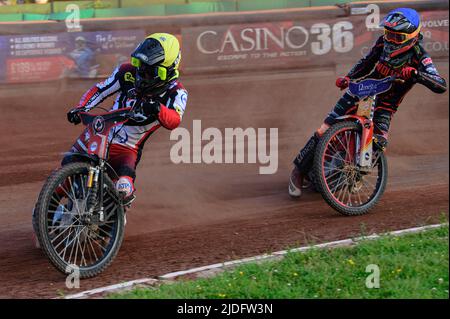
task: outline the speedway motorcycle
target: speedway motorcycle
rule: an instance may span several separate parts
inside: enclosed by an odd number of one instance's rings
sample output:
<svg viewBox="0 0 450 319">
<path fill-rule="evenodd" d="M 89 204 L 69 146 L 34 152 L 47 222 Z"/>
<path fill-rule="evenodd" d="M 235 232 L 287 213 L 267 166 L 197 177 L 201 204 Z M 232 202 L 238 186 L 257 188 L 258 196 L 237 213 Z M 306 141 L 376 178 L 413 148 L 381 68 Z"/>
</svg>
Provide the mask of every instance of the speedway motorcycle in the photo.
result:
<svg viewBox="0 0 450 319">
<path fill-rule="evenodd" d="M 86 127 L 87 141 L 87 152 L 83 154 L 76 154 L 77 161 L 66 165 L 56 170 L 49 176 L 40 193 L 35 208 L 33 224 L 40 246 L 51 262 L 58 270 L 64 273 L 73 273 L 76 268 L 79 272 L 80 278 L 94 277 L 106 269 L 111 263 L 119 251 L 124 235 L 124 230 L 126 205 L 123 193 L 117 191 L 113 181 L 119 178 L 108 162 L 109 149 L 113 138 L 120 130 L 120 126 L 136 115 L 134 108 L 125 108 L 98 115 L 94 115 L 84 112 L 79 113 L 81 121 Z"/>
<path fill-rule="evenodd" d="M 382 79 L 367 79 L 357 82 L 349 82 L 349 90 L 351 94 L 359 98 L 356 115 L 347 115 L 337 118 L 337 122 L 328 129 L 321 138 L 316 149 L 312 171 L 312 177 L 316 190 L 320 192 L 325 201 L 334 209 L 343 215 L 362 215 L 371 210 L 379 201 L 385 190 L 388 177 L 388 168 L 386 156 L 382 149 L 375 143 L 373 134 L 374 126 L 373 119 L 377 95 L 389 90 L 394 81 L 403 81 L 393 76 Z"/>
</svg>

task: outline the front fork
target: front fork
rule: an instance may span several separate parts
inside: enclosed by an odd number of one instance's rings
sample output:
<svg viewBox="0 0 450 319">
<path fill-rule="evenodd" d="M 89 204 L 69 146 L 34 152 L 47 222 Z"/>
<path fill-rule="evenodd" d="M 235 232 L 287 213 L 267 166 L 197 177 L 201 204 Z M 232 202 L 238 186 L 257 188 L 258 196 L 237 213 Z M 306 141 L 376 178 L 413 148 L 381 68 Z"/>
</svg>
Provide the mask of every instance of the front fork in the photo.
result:
<svg viewBox="0 0 450 319">
<path fill-rule="evenodd" d="M 371 96 L 358 104 L 358 110 L 356 115 L 346 115 L 336 118 L 339 120 L 355 119 L 362 127 L 362 132 L 361 137 L 357 136 L 356 141 L 356 162 L 362 170 L 366 170 L 365 169 L 369 170 L 372 165 L 373 149 L 373 139 L 374 125 L 373 121 L 375 106 L 375 96 Z"/>
<path fill-rule="evenodd" d="M 100 206 L 98 210 L 99 221 L 102 222 L 104 221 L 104 209 L 103 205 L 104 189 L 104 181 L 105 167 L 104 162 L 100 159 L 100 165 L 95 167 L 90 167 L 88 175 L 87 186 L 87 210 L 90 216 L 94 216 L 93 215 L 98 203 Z"/>
<path fill-rule="evenodd" d="M 373 132 L 374 126 L 372 121 L 366 119 L 361 123 L 362 127 L 362 131 L 361 138 L 356 140 L 356 149 L 360 151 L 356 153 L 357 157 L 357 162 L 361 168 L 369 168 L 372 166 L 373 148 Z"/>
</svg>

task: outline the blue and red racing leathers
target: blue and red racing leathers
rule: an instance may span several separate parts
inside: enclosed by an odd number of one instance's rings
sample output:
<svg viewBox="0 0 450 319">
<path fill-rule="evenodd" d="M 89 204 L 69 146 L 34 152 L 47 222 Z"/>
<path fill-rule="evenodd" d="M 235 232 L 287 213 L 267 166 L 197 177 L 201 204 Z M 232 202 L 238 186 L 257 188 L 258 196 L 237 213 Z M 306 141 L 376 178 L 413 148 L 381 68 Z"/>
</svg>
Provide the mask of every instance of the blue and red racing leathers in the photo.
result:
<svg viewBox="0 0 450 319">
<path fill-rule="evenodd" d="M 115 186 L 129 195 L 134 192 L 134 181 L 136 177 L 136 167 L 140 159 L 145 142 L 154 132 L 162 126 L 170 130 L 175 129 L 180 123 L 186 107 L 188 93 L 181 83 L 176 79 L 169 83 L 168 89 L 163 93 L 157 96 L 151 96 L 152 100 L 160 103 L 159 114 L 142 114 L 142 119 L 138 122 L 134 120 L 129 120 L 124 124 L 117 126 L 112 133 L 113 138 L 111 143 L 108 161 L 120 177 Z M 124 63 L 114 70 L 110 77 L 94 86 L 85 93 L 77 107 L 87 111 L 93 109 L 109 97 L 116 94 L 112 110 L 133 106 L 136 100 L 134 87 L 136 68 L 128 63 Z M 87 153 L 86 143 L 88 136 L 86 129 L 79 137 L 71 149 L 69 154 L 64 157 L 62 165 L 72 162 L 76 157 L 76 153 Z"/>
<path fill-rule="evenodd" d="M 376 105 L 374 115 L 374 133 L 386 144 L 391 120 L 398 107 L 409 90 L 417 83 L 424 85 L 435 93 L 444 93 L 446 90 L 446 82 L 439 74 L 435 67 L 431 58 L 426 52 L 423 47 L 419 42 L 409 50 L 401 55 L 394 58 L 390 57 L 384 50 L 384 40 L 382 35 L 376 42 L 369 53 L 356 64 L 347 75 L 348 79 L 353 81 L 368 78 L 382 79 L 388 76 L 396 75 L 402 78 L 404 71 L 413 68 L 419 72 L 420 76 L 408 78 L 402 83 L 398 82 L 394 82 L 390 90 L 377 96 Z M 343 115 L 356 113 L 357 109 L 356 105 L 358 98 L 354 96 L 347 90 L 325 119 L 323 124 L 312 136 L 293 161 L 301 174 L 307 174 L 311 168 L 314 156 L 316 146 L 320 137 L 329 127 L 335 123 L 335 119 Z"/>
</svg>

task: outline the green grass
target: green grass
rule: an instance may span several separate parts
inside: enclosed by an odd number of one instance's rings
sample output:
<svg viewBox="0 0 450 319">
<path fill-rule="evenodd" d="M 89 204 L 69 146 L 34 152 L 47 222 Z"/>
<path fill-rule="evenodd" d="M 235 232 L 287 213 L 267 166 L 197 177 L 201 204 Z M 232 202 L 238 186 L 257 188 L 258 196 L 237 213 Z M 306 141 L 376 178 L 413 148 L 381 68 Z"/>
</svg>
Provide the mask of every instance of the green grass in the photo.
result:
<svg viewBox="0 0 450 319">
<path fill-rule="evenodd" d="M 290 253 L 280 261 L 274 261 L 257 264 L 247 264 L 220 274 L 213 278 L 184 281 L 180 281 L 173 284 L 164 284 L 157 288 L 136 289 L 122 294 L 109 295 L 109 298 L 162 298 L 166 299 L 205 298 L 403 298 L 449 298 L 449 259 L 448 230 L 448 226 L 420 233 L 405 235 L 400 237 L 386 236 L 374 241 L 365 241 L 355 247 L 327 249 L 314 249 L 304 253 Z M 380 272 L 380 288 L 366 288 L 366 279 L 371 273 L 366 272 L 366 267 L 370 264 L 378 265 Z"/>
</svg>

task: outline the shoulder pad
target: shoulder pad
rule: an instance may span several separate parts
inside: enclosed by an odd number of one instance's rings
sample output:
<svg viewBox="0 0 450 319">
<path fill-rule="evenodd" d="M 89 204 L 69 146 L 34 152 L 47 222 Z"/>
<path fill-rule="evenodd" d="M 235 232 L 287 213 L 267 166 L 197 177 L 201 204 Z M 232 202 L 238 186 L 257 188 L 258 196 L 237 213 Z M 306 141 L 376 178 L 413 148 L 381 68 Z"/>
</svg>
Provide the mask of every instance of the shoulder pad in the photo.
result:
<svg viewBox="0 0 450 319">
<path fill-rule="evenodd" d="M 129 63 L 123 63 L 119 68 L 119 78 L 126 82 L 130 82 L 133 83 L 135 82 L 136 68 Z"/>
</svg>

